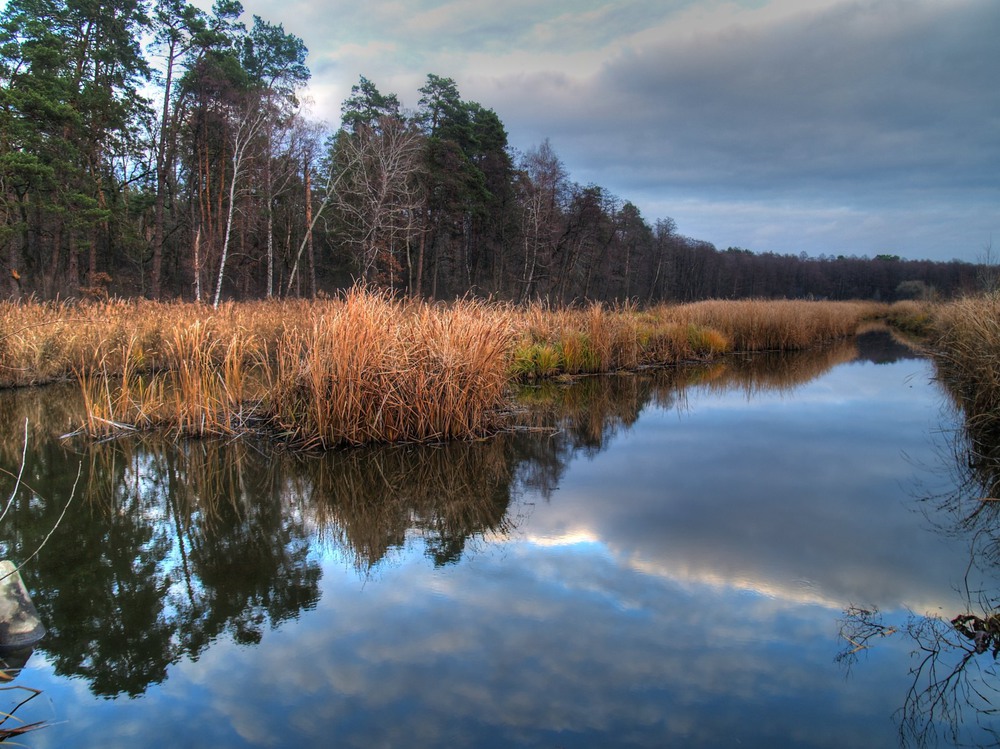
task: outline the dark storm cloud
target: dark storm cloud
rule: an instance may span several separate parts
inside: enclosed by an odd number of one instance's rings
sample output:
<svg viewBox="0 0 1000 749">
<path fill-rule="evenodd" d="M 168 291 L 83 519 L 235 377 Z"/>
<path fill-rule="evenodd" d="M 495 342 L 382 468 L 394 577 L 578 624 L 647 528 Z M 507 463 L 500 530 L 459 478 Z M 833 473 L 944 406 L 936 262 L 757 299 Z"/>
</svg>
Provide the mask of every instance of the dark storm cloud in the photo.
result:
<svg viewBox="0 0 1000 749">
<path fill-rule="evenodd" d="M 1000 158 L 1000 140 L 996 136 L 1000 105 L 1000 58 L 993 53 L 1000 28 L 1000 9 L 995 4 L 959 6 L 883 3 L 847 8 L 835 7 L 761 28 L 737 25 L 625 54 L 609 64 L 593 84 L 595 101 L 600 93 L 609 98 L 605 113 L 630 113 L 617 118 L 629 144 L 644 143 L 647 158 L 638 163 L 659 163 L 665 178 L 716 185 L 721 179 L 735 186 L 820 189 L 839 183 L 877 188 L 995 188 Z M 621 161 L 619 151 L 603 149 L 606 166 Z"/>
</svg>

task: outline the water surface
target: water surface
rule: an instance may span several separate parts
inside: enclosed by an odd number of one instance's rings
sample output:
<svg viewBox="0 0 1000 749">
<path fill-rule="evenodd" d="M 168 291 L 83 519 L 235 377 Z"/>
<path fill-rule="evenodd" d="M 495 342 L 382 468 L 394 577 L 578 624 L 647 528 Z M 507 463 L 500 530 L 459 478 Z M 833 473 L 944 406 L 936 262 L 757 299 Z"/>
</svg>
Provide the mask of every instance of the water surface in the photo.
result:
<svg viewBox="0 0 1000 749">
<path fill-rule="evenodd" d="M 959 718 L 920 705 L 927 686 L 910 674 L 919 644 L 953 637 L 946 620 L 968 609 L 988 613 L 996 580 L 992 506 L 983 512 L 977 475 L 970 475 L 958 417 L 927 361 L 880 333 L 807 355 L 737 358 L 709 368 L 592 378 L 525 391 L 530 410 L 519 429 L 484 442 L 335 452 L 321 457 L 297 457 L 250 442 L 121 440 L 95 445 L 76 438 L 59 440 L 79 417 L 72 391 L 10 392 L 0 402 L 10 433 L 0 449 L 3 467 L 16 474 L 25 418 L 30 432 L 24 486 L 0 529 L 4 554 L 18 562 L 43 541 L 72 497 L 64 519 L 22 574 L 49 633 L 13 682 L 42 690 L 17 716 L 50 724 L 19 741 L 33 747 L 102 746 L 324 747 L 891 746 L 931 739 L 995 742 L 987 704 L 944 689 Z M 933 660 L 944 676 L 959 663 L 955 684 L 991 686 L 992 656 L 943 645 Z"/>
</svg>

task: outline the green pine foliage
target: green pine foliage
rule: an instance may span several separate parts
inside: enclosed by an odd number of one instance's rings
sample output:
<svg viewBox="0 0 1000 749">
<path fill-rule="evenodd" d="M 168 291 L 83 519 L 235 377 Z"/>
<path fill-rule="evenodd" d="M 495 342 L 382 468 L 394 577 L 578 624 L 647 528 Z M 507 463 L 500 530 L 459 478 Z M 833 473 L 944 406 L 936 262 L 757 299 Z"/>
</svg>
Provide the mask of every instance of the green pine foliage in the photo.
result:
<svg viewBox="0 0 1000 749">
<path fill-rule="evenodd" d="M 98 4 L 72 0 L 10 0 L 0 12 L 0 263 L 0 296 L 13 298 L 148 297 L 204 301 L 326 295 L 360 280 L 414 298 L 453 299 L 470 295 L 524 303 L 632 302 L 641 305 L 715 298 L 906 298 L 946 298 L 973 288 L 982 274 L 973 264 L 914 262 L 895 256 L 811 258 L 717 248 L 679 233 L 671 218 L 649 219 L 635 205 L 597 185 L 575 184 L 549 141 L 516 155 L 500 115 L 485 104 L 463 99 L 457 79 L 431 73 L 409 101 L 361 76 L 341 108 L 341 125 L 333 131 L 302 116 L 300 96 L 310 77 L 306 46 L 277 21 L 246 17 L 239 0 L 218 0 L 208 12 L 184 0 L 112 0 Z"/>
</svg>

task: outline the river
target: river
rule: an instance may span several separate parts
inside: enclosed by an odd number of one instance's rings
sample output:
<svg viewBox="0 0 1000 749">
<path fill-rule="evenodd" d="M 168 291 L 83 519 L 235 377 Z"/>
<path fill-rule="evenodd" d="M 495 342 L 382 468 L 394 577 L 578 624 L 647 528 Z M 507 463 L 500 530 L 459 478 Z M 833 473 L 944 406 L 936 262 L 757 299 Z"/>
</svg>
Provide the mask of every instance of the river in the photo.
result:
<svg viewBox="0 0 1000 749">
<path fill-rule="evenodd" d="M 96 444 L 67 435 L 80 420 L 74 388 L 5 393 L 0 406 L 9 433 L 0 445 L 0 466 L 18 473 L 27 421 L 28 444 L 23 483 L 0 527 L 2 556 L 19 563 L 42 544 L 21 574 L 48 633 L 22 665 L 10 656 L 3 705 L 18 719 L 46 724 L 16 740 L 29 747 L 845 747 L 995 742 L 993 637 L 980 652 L 948 620 L 969 611 L 988 622 L 1000 580 L 995 503 L 981 502 L 983 474 L 970 467 L 959 415 L 927 360 L 881 331 L 819 351 L 729 359 L 713 366 L 591 378 L 525 389 L 517 429 L 483 442 L 374 448 L 300 457 L 248 439 L 170 443 L 146 436 Z M 10 474 L 0 485 L 6 497 L 14 485 Z"/>
</svg>

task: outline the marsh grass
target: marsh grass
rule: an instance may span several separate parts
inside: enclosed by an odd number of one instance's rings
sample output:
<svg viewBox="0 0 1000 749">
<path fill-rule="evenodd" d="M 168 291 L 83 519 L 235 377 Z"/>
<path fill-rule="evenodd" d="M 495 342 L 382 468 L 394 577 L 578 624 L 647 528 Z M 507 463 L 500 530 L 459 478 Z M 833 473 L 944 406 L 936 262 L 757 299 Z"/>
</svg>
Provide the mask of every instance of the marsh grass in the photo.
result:
<svg viewBox="0 0 1000 749">
<path fill-rule="evenodd" d="M 708 301 L 676 306 L 661 305 L 644 311 L 630 305 L 612 307 L 595 304 L 580 308 L 553 309 L 539 304 L 514 313 L 521 333 L 513 359 L 513 374 L 520 379 L 542 379 L 559 374 L 573 375 L 600 372 L 629 371 L 645 367 L 711 360 L 725 353 L 800 350 L 852 336 L 863 322 L 884 315 L 888 307 L 877 303 L 751 300 L 743 301 Z"/>
<path fill-rule="evenodd" d="M 933 345 L 934 354 L 941 378 L 956 395 L 966 414 L 966 421 L 978 431 L 1000 436 L 1000 295 L 986 295 L 979 297 L 967 298 L 943 305 L 936 310 L 933 325 L 936 332 Z"/>
<path fill-rule="evenodd" d="M 488 432 L 505 399 L 513 332 L 507 309 L 471 302 L 442 306 L 397 301 L 384 294 L 358 288 L 339 299 L 309 304 L 298 302 L 228 306 L 199 318 L 188 305 L 175 305 L 175 310 L 152 308 L 160 321 L 155 348 L 134 335 L 96 348 L 92 358 L 76 368 L 88 412 L 87 432 L 103 436 L 129 429 L 156 429 L 197 436 L 228 435 L 259 429 L 308 450 L 380 442 L 445 440 L 481 436 Z"/>
<path fill-rule="evenodd" d="M 580 308 L 552 308 L 537 304 L 513 313 L 520 336 L 513 357 L 513 375 L 520 379 L 542 379 L 561 374 L 573 375 L 635 370 L 642 367 L 657 366 L 708 359 L 730 350 L 730 340 L 719 331 L 709 329 L 697 323 L 673 320 L 663 313 L 665 307 L 652 312 L 643 312 L 630 305 L 611 307 L 595 304 Z"/>
<path fill-rule="evenodd" d="M 936 312 L 943 308 L 940 304 L 924 301 L 907 300 L 893 303 L 888 309 L 884 317 L 886 323 L 890 325 L 892 329 L 909 336 L 924 337 L 933 335 L 935 328 Z"/>
<path fill-rule="evenodd" d="M 851 335 L 862 321 L 883 308 L 871 304 L 796 302 L 707 302 L 642 310 L 633 305 L 554 308 L 540 304 L 521 307 L 464 300 L 445 305 L 403 300 L 360 286 L 335 299 L 228 304 L 212 309 L 196 304 L 110 301 L 84 304 L 0 303 L 0 386 L 43 383 L 75 377 L 82 387 L 87 413 L 86 432 L 103 437 L 129 430 L 163 430 L 186 435 L 233 435 L 258 431 L 307 449 L 385 442 L 446 440 L 478 437 L 495 430 L 508 404 L 511 384 L 559 376 L 626 371 L 696 361 L 711 361 L 728 352 L 799 349 Z"/>
<path fill-rule="evenodd" d="M 507 310 L 473 302 L 463 302 L 448 306 L 394 301 L 384 295 L 355 289 L 340 304 L 326 305 L 311 323 L 289 330 L 277 347 L 263 411 L 278 431 L 303 446 L 327 448 L 339 444 L 440 440 L 483 436 L 505 400 L 510 354 L 514 333 Z"/>
<path fill-rule="evenodd" d="M 664 318 L 714 330 L 727 337 L 735 351 L 781 351 L 805 349 L 827 342 L 853 335 L 863 321 L 884 315 L 887 305 L 871 302 L 818 302 L 795 300 L 742 300 L 730 301 L 711 300 L 672 307 L 657 309 Z"/>
</svg>

